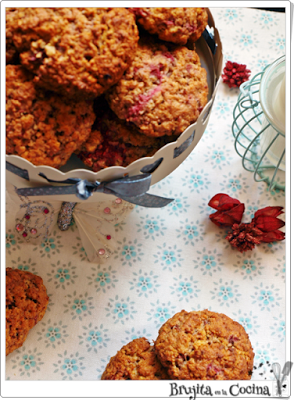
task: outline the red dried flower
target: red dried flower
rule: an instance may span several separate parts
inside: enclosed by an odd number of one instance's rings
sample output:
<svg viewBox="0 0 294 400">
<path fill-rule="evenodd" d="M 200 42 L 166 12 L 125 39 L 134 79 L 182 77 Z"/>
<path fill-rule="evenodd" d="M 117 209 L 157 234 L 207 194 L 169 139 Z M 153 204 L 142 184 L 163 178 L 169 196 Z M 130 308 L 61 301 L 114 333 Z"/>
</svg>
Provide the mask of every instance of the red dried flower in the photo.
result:
<svg viewBox="0 0 294 400">
<path fill-rule="evenodd" d="M 254 247 L 262 242 L 269 243 L 282 240 L 285 238 L 284 232 L 278 230 L 285 225 L 285 222 L 276 217 L 283 213 L 282 207 L 267 207 L 257 211 L 254 216 L 250 224 L 241 223 L 240 225 L 234 224 L 232 227 L 233 231 L 227 235 L 226 239 L 229 241 L 232 246 L 237 248 L 240 252 L 244 252 L 248 250 L 252 250 Z"/>
<path fill-rule="evenodd" d="M 233 225 L 232 228 L 233 231 L 228 234 L 226 238 L 230 243 L 233 247 L 237 248 L 240 252 L 244 252 L 248 250 L 251 250 L 257 245 L 261 242 L 260 238 L 262 234 L 262 231 L 255 227 L 253 223 L 245 224 L 247 223 L 241 223 L 240 225 L 236 224 Z"/>
<path fill-rule="evenodd" d="M 227 61 L 227 62 L 223 71 L 222 78 L 224 83 L 228 85 L 230 88 L 234 87 L 238 87 L 244 82 L 249 80 L 249 75 L 250 77 L 251 70 L 247 69 L 246 65 L 242 64 L 239 64 L 235 62 Z"/>
<path fill-rule="evenodd" d="M 223 227 L 227 226 L 231 227 L 235 223 L 240 224 L 245 208 L 244 203 L 242 203 L 238 200 L 231 197 L 225 194 L 219 193 L 212 198 L 209 202 L 208 205 L 218 211 L 208 216 L 214 224 L 215 223 L 218 226 L 223 226 Z"/>
<path fill-rule="evenodd" d="M 256 228 L 260 229 L 262 232 L 262 236 L 260 240 L 263 242 L 270 243 L 270 242 L 283 240 L 285 237 L 285 233 L 278 230 L 285 225 L 285 222 L 276 217 L 280 215 L 284 212 L 282 211 L 283 207 L 276 207 L 266 207 L 255 212 L 254 217 L 252 220 Z"/>
<path fill-rule="evenodd" d="M 254 247 L 262 242 L 269 243 L 282 240 L 285 238 L 285 233 L 278 229 L 285 225 L 285 222 L 277 218 L 277 217 L 283 213 L 283 207 L 266 207 L 255 212 L 253 219 L 250 223 L 240 223 L 245 209 L 244 203 L 240 203 L 240 201 L 220 192 L 214 196 L 208 203 L 209 206 L 217 210 L 218 211 L 208 216 L 216 225 L 224 227 L 228 226 L 232 228 L 232 232 L 229 232 L 226 238 L 233 247 L 237 248 L 240 252 L 244 252 L 248 250 L 252 250 Z"/>
</svg>

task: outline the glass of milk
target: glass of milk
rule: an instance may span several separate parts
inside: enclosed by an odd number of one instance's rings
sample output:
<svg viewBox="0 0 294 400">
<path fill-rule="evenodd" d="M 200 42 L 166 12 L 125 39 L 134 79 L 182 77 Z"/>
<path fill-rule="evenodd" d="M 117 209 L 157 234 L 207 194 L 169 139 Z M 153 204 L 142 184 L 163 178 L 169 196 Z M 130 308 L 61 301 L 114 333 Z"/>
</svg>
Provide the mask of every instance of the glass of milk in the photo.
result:
<svg viewBox="0 0 294 400">
<path fill-rule="evenodd" d="M 263 153 L 266 153 L 265 156 L 270 162 L 273 165 L 284 171 L 285 171 L 285 55 L 276 60 L 274 63 L 267 67 L 261 79 L 259 94 L 260 100 L 260 104 L 264 113 L 262 124 L 262 130 L 265 129 L 261 135 L 261 148 Z"/>
</svg>

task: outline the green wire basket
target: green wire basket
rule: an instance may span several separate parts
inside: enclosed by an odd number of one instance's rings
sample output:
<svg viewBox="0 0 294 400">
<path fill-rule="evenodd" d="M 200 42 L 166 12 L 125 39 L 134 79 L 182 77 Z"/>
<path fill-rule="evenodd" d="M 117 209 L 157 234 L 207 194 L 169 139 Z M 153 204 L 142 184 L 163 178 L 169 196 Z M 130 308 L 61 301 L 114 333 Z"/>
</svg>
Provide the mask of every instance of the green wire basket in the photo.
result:
<svg viewBox="0 0 294 400">
<path fill-rule="evenodd" d="M 232 126 L 232 132 L 235 139 L 235 149 L 237 153 L 242 159 L 242 164 L 245 170 L 249 171 L 254 173 L 254 180 L 258 182 L 263 181 L 269 185 L 269 190 L 279 189 L 285 191 L 285 172 L 279 168 L 285 155 L 285 148 L 282 152 L 275 166 L 272 163 L 268 153 L 276 141 L 281 136 L 285 139 L 285 135 L 277 130 L 268 120 L 264 115 L 264 112 L 261 106 L 259 97 L 260 91 L 260 85 L 262 77 L 270 66 L 267 66 L 264 71 L 257 74 L 249 81 L 243 83 L 240 87 L 240 92 L 237 103 L 233 111 L 233 116 L 234 120 Z M 269 128 L 274 131 L 274 135 L 271 139 L 269 144 L 265 148 L 261 146 L 262 135 L 266 135 L 266 130 Z"/>
</svg>

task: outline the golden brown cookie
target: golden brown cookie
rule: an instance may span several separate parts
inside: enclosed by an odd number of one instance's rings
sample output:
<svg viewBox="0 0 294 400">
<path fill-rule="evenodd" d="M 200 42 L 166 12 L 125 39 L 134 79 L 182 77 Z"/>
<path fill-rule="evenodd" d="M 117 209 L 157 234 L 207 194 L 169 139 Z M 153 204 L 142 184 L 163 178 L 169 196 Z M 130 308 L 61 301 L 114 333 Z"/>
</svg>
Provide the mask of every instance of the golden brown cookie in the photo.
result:
<svg viewBox="0 0 294 400">
<path fill-rule="evenodd" d="M 19 269 L 6 268 L 6 355 L 10 354 L 14 350 L 22 346 L 29 332 L 43 317 L 46 311 L 49 299 L 42 278 L 27 271 L 17 270 Z"/>
<path fill-rule="evenodd" d="M 118 351 L 116 355 L 111 358 L 101 378 L 103 380 L 163 380 L 168 379 L 165 369 L 160 363 L 157 358 L 153 347 L 145 337 L 135 339 L 126 345 L 122 347 L 122 349 Z"/>
<path fill-rule="evenodd" d="M 65 164 L 73 152 L 89 137 L 95 117 L 92 101 L 75 101 L 47 91 L 43 91 L 34 84 L 32 74 L 19 65 L 6 65 L 6 154 L 13 154 L 24 158 L 36 165 L 46 165 L 57 168 Z"/>
<path fill-rule="evenodd" d="M 253 367 L 254 353 L 248 335 L 242 325 L 223 314 L 209 311 L 208 310 L 187 312 L 183 310 L 172 317 L 160 328 L 158 336 L 154 344 L 157 356 L 161 363 L 167 368 L 169 376 L 173 379 L 186 380 L 250 380 Z"/>
<path fill-rule="evenodd" d="M 149 137 L 140 132 L 135 125 L 120 119 L 113 113 L 101 95 L 94 103 L 94 108 L 96 112 L 96 119 L 89 137 L 82 145 L 79 152 L 77 150 L 78 157 L 89 167 L 95 172 L 111 166 L 121 166 L 126 167 L 134 161 L 143 157 L 151 157 L 160 148 L 171 141 L 176 140 L 176 136 L 167 136 L 159 138 L 155 137 Z"/>
<path fill-rule="evenodd" d="M 159 39 L 166 41 L 184 45 L 189 41 L 194 42 L 200 37 L 206 26 L 208 21 L 207 11 L 203 8 L 198 8 L 190 7 L 186 8 L 160 7 L 148 7 L 146 8 L 131 8 L 135 15 L 138 23 L 146 30 L 150 33 L 158 35 Z"/>
<path fill-rule="evenodd" d="M 119 118 L 135 124 L 140 131 L 148 136 L 179 135 L 190 125 L 196 121 L 200 113 L 207 102 L 208 90 L 206 71 L 201 66 L 199 57 L 196 52 L 183 46 L 177 47 L 173 46 L 169 49 L 166 45 L 152 41 L 147 42 L 146 38 L 140 38 L 137 52 L 130 66 L 118 83 L 108 90 L 106 98 L 111 108 Z"/>
<path fill-rule="evenodd" d="M 35 74 L 35 81 L 43 87 L 71 97 L 86 98 L 93 99 L 118 81 L 130 63 L 139 39 L 138 30 L 133 13 L 124 8 L 44 8 L 40 7 L 34 8 L 22 8 L 16 9 L 11 18 L 6 19 L 7 29 L 10 33 L 14 44 L 20 53 L 20 60 L 23 65 Z"/>
</svg>

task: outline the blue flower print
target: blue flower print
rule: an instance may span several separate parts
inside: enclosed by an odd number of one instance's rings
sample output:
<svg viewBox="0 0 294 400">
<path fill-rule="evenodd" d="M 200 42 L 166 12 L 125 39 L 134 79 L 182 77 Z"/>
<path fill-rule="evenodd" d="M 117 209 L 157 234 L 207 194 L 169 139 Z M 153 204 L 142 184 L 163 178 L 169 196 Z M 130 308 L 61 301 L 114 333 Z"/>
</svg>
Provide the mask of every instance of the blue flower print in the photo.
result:
<svg viewBox="0 0 294 400">
<path fill-rule="evenodd" d="M 110 275 L 108 272 L 99 272 L 98 275 L 95 280 L 100 286 L 105 286 L 106 284 L 111 282 Z"/>
<path fill-rule="evenodd" d="M 276 45 L 279 50 L 284 50 L 285 48 L 285 39 L 281 38 L 277 38 L 276 41 Z"/>
<path fill-rule="evenodd" d="M 211 255 L 210 256 L 206 255 L 204 255 L 203 258 L 202 262 L 201 260 L 201 265 L 204 266 L 205 269 L 210 270 L 211 268 L 216 266 L 215 257 Z"/>
<path fill-rule="evenodd" d="M 154 262 L 155 264 L 158 263 L 163 267 L 163 270 L 167 269 L 172 272 L 172 269 L 177 267 L 181 267 L 181 261 L 183 261 L 184 260 L 180 257 L 181 249 L 177 249 L 177 245 L 171 246 L 167 246 L 165 242 L 162 246 L 157 246 L 159 250 L 154 256 L 156 259 Z"/>
<path fill-rule="evenodd" d="M 238 289 L 239 285 L 234 285 L 233 281 L 227 282 L 223 282 L 221 278 L 218 283 L 214 282 L 215 287 L 213 291 L 209 292 L 213 294 L 212 299 L 216 299 L 220 304 L 220 306 L 226 305 L 228 307 L 232 304 L 239 301 L 238 298 L 242 294 L 238 293 Z"/>
<path fill-rule="evenodd" d="M 15 236 L 12 234 L 6 234 L 6 248 L 10 248 L 12 246 L 16 244 Z"/>
<path fill-rule="evenodd" d="M 200 290 L 197 285 L 198 281 L 194 281 L 194 279 L 192 275 L 190 278 L 184 277 L 181 274 L 178 278 L 174 277 L 174 282 L 173 286 L 171 286 L 172 291 L 171 294 L 173 296 L 177 296 L 179 301 L 186 300 L 184 301 L 188 302 L 198 296 L 197 293 L 201 291 Z"/>
<path fill-rule="evenodd" d="M 116 303 L 115 306 L 113 313 L 117 314 L 118 318 L 123 318 L 124 316 L 129 314 L 128 305 L 125 303 Z"/>
<path fill-rule="evenodd" d="M 273 308 L 277 306 L 280 306 L 279 301 L 283 298 L 279 296 L 279 289 L 275 288 L 273 284 L 269 286 L 263 286 L 263 282 L 262 284 L 261 282 L 259 286 L 254 286 L 255 291 L 253 296 L 252 294 L 251 297 L 255 300 L 251 303 L 253 304 L 257 304 L 260 308 L 261 311 L 265 310 L 269 311 Z"/>
<path fill-rule="evenodd" d="M 158 276 L 153 274 L 153 271 L 143 273 L 140 269 L 138 273 L 135 272 L 133 273 L 134 277 L 132 281 L 131 283 L 130 281 L 130 290 L 135 290 L 139 297 L 143 296 L 147 298 L 148 296 L 149 295 L 153 293 L 157 293 L 157 288 L 161 285 L 157 284 L 157 280 Z"/>
<path fill-rule="evenodd" d="M 216 163 L 219 164 L 222 162 L 220 161 L 225 161 L 226 159 L 224 155 L 224 152 L 220 150 L 214 150 L 211 158 L 213 159 L 211 160 L 215 160 Z"/>
<path fill-rule="evenodd" d="M 95 326 L 91 323 L 87 326 L 82 326 L 83 330 L 82 335 L 78 336 L 80 340 L 79 345 L 87 346 L 86 347 L 88 352 L 92 351 L 96 353 L 97 354 L 99 349 L 102 349 L 103 347 L 107 347 L 107 342 L 110 340 L 107 333 L 109 329 L 104 329 L 103 324 L 99 326 Z"/>
<path fill-rule="evenodd" d="M 203 241 L 203 237 L 205 234 L 204 227 L 205 226 L 198 221 L 200 220 L 194 221 L 189 221 L 187 218 L 185 221 L 181 221 L 180 224 L 180 229 L 176 229 L 176 232 L 178 232 L 177 238 L 183 238 L 184 242 L 185 245 L 189 245 L 194 246 L 196 242 L 201 241 Z"/>
<path fill-rule="evenodd" d="M 123 248 L 122 255 L 126 257 L 125 258 L 126 260 L 130 260 L 132 257 L 136 257 L 136 253 L 135 248 L 134 246 L 128 246 L 127 245 L 123 246 Z"/>
<path fill-rule="evenodd" d="M 252 44 L 253 42 L 251 35 L 242 34 L 240 39 L 240 43 L 244 45 L 246 47 Z"/>
<path fill-rule="evenodd" d="M 71 354 L 67 357 L 67 351 L 64 351 L 63 356 L 62 354 L 58 354 L 59 359 L 57 365 L 56 363 L 52 364 L 57 368 L 54 370 L 54 374 L 55 373 L 59 372 L 62 377 L 62 380 L 68 380 L 66 379 L 72 380 L 77 378 L 80 376 L 82 376 L 82 372 L 85 368 L 82 361 L 85 357 L 79 357 L 79 353 L 77 351 L 75 354 Z"/>
<path fill-rule="evenodd" d="M 157 221 L 153 221 L 149 219 L 146 221 L 146 225 L 143 227 L 151 234 L 158 232 L 160 228 L 159 229 L 158 223 Z"/>
<path fill-rule="evenodd" d="M 236 19 L 238 16 L 237 11 L 234 9 L 226 9 L 225 12 L 224 16 L 228 18 L 230 20 Z"/>
<path fill-rule="evenodd" d="M 270 63 L 267 59 L 258 59 L 257 62 L 257 68 L 259 71 L 263 71 Z"/>
<path fill-rule="evenodd" d="M 81 321 L 82 319 L 88 315 L 92 314 L 91 310 L 94 308 L 93 303 L 93 297 L 88 297 L 88 293 L 87 292 L 83 295 L 77 296 L 76 294 L 76 290 L 75 292 L 74 290 L 73 295 L 67 294 L 68 299 L 69 297 L 68 303 L 64 305 L 65 309 L 64 313 L 70 312 L 71 315 L 73 320 L 77 318 Z"/>
<path fill-rule="evenodd" d="M 156 328 L 158 328 L 167 320 L 173 315 L 175 314 L 175 306 L 172 306 L 170 302 L 164 303 L 160 303 L 159 299 L 155 304 L 151 303 L 152 309 L 146 314 L 150 316 L 147 319 L 147 321 L 153 320 L 156 326 Z"/>
<path fill-rule="evenodd" d="M 225 301 L 229 300 L 228 299 L 233 297 L 234 295 L 230 286 L 220 286 L 218 296 L 219 296 Z"/>
<path fill-rule="evenodd" d="M 238 260 L 236 265 L 234 263 L 235 269 L 235 273 L 242 275 L 244 280 L 245 279 L 253 280 L 253 278 L 259 275 L 261 275 L 261 270 L 265 268 L 260 263 L 261 258 L 258 258 L 254 255 L 250 256 L 252 255 L 246 257 L 237 255 Z"/>
<path fill-rule="evenodd" d="M 136 226 L 140 227 L 137 232 L 142 232 L 143 230 L 144 238 L 147 239 L 151 238 L 152 240 L 156 240 L 159 236 L 164 236 L 164 232 L 167 228 L 164 226 L 165 220 L 157 217 L 149 217 L 148 215 L 145 217 L 140 217 L 141 221 L 139 222 L 141 223 Z"/>
<path fill-rule="evenodd" d="M 121 298 L 120 300 L 117 294 L 114 299 L 109 299 L 108 305 L 109 306 L 104 309 L 107 311 L 106 317 L 111 317 L 114 321 L 115 324 L 118 323 L 124 324 L 130 320 L 130 319 L 134 319 L 134 314 L 138 312 L 134 309 L 134 306 L 135 302 L 130 300 L 129 296 L 125 299 Z"/>
<path fill-rule="evenodd" d="M 231 110 L 228 103 L 226 102 L 218 101 L 218 103 L 214 106 L 215 108 L 215 112 L 220 114 L 220 116 L 224 116 L 223 115 L 231 112 Z"/>
<path fill-rule="evenodd" d="M 62 321 L 52 323 L 50 319 L 48 321 L 44 322 L 43 321 L 38 324 L 39 329 L 42 325 L 44 327 L 40 329 L 42 330 L 37 331 L 37 335 L 39 335 L 38 341 L 43 340 L 46 346 L 44 347 L 51 347 L 55 349 L 58 346 L 62 343 L 65 343 L 65 338 L 69 336 L 66 329 L 68 327 L 65 325 L 63 325 Z"/>
<path fill-rule="evenodd" d="M 87 276 L 87 277 L 89 281 L 89 285 L 94 285 L 95 289 L 96 287 L 97 292 L 102 291 L 104 294 L 108 290 L 115 287 L 116 282 L 118 282 L 117 275 L 117 271 L 112 270 L 112 266 L 104 267 L 102 269 L 101 264 L 97 266 L 92 268 L 93 273 L 89 276 Z"/>
<path fill-rule="evenodd" d="M 252 206 L 250 205 L 246 207 L 246 211 L 245 213 L 251 218 L 249 219 L 253 219 L 254 217 L 255 212 L 259 209 L 258 208 L 257 206 Z"/>
<path fill-rule="evenodd" d="M 240 180 L 238 179 L 229 179 L 228 188 L 230 188 L 233 192 L 237 192 L 235 191 L 242 189 L 242 185 L 240 184 Z"/>
<path fill-rule="evenodd" d="M 183 232 L 185 236 L 187 236 L 188 239 L 191 240 L 199 235 L 198 231 L 196 226 L 186 225 L 185 228 L 184 232 Z"/>
<path fill-rule="evenodd" d="M 85 300 L 81 299 L 75 299 L 74 302 L 73 306 L 72 304 L 72 308 L 77 314 L 81 314 L 82 312 L 87 310 L 87 306 Z"/>
<path fill-rule="evenodd" d="M 119 258 L 122 264 L 123 265 L 127 265 L 132 266 L 141 261 L 141 257 L 144 253 L 141 252 L 141 250 L 142 244 L 138 243 L 136 238 L 134 241 L 128 241 L 128 243 L 125 237 L 122 242 L 121 241 L 116 242 L 120 245 L 114 253 L 114 259 L 118 259 Z"/>
<path fill-rule="evenodd" d="M 102 342 L 101 332 L 92 330 L 89 332 L 89 336 L 87 337 L 87 341 L 89 341 L 92 347 L 93 346 L 97 346 L 97 344 Z"/>
<path fill-rule="evenodd" d="M 259 316 L 257 315 L 253 315 L 252 310 L 248 313 L 244 312 L 244 310 L 239 310 L 238 313 L 233 313 L 234 317 L 234 319 L 238 321 L 244 328 L 249 335 L 249 336 L 253 334 L 257 334 L 257 330 L 260 326 L 259 324 L 258 326 Z"/>
<path fill-rule="evenodd" d="M 194 268 L 199 269 L 203 274 L 204 275 L 208 275 L 212 276 L 212 274 L 218 272 L 216 271 L 221 271 L 221 267 L 223 264 L 221 261 L 221 255 L 217 253 L 216 249 L 215 248 L 212 252 L 211 250 L 206 250 L 206 247 L 201 250 L 203 251 L 197 250 L 197 259 L 192 261 L 196 264 L 195 265 Z"/>
<path fill-rule="evenodd" d="M 49 342 L 55 342 L 57 338 L 58 339 L 61 338 L 60 329 L 57 327 L 49 327 L 45 336 L 51 341 Z"/>
<path fill-rule="evenodd" d="M 270 290 L 261 290 L 260 293 L 260 297 L 259 295 L 258 300 L 262 301 L 264 305 L 268 305 L 270 302 L 274 301 L 274 299 L 273 292 Z"/>
<path fill-rule="evenodd" d="M 181 214 L 185 213 L 189 210 L 186 209 L 190 206 L 187 202 L 188 197 L 183 195 L 182 193 L 174 193 L 170 190 L 169 194 L 163 194 L 163 196 L 169 198 L 173 198 L 174 200 L 166 206 L 167 212 L 168 210 L 169 215 L 173 215 L 177 216 Z"/>
<path fill-rule="evenodd" d="M 69 269 L 68 271 L 68 269 L 64 269 L 60 268 L 57 271 L 57 275 L 56 273 L 55 278 L 57 278 L 61 283 L 66 282 L 64 281 L 70 279 Z"/>
<path fill-rule="evenodd" d="M 204 170 L 198 171 L 200 172 L 195 172 L 194 168 L 192 167 L 191 169 L 186 171 L 187 175 L 186 174 L 184 178 L 182 178 L 183 183 L 183 187 L 188 186 L 189 189 L 192 194 L 195 190 L 195 192 L 200 193 L 200 190 L 206 189 L 209 187 L 206 185 L 210 184 L 210 183 L 207 178 L 209 175 L 208 173 L 204 173 Z"/>
<path fill-rule="evenodd" d="M 174 251 L 164 250 L 163 254 L 161 258 L 164 262 L 165 264 L 170 265 L 172 263 L 176 262 L 175 252 Z"/>
<path fill-rule="evenodd" d="M 23 358 L 21 362 L 20 361 L 20 365 L 24 366 L 25 371 L 26 370 L 29 370 L 30 368 L 35 366 L 36 364 L 35 360 L 33 355 L 29 355 L 29 357 L 26 353 L 22 358 Z"/>
<path fill-rule="evenodd" d="M 177 290 L 184 296 L 186 296 L 191 293 L 193 292 L 193 290 L 191 286 L 191 283 L 187 282 L 179 282 L 179 286 Z"/>
<path fill-rule="evenodd" d="M 146 289 L 151 289 L 152 287 L 151 279 L 149 277 L 145 277 L 141 276 L 139 278 L 139 283 L 138 281 L 137 285 L 143 292 L 146 291 L 148 290 Z"/>
<path fill-rule="evenodd" d="M 14 355 L 11 361 L 12 365 L 12 369 L 18 368 L 19 376 L 33 377 L 36 372 L 41 370 L 40 366 L 44 364 L 41 357 L 42 353 L 38 352 L 36 348 L 29 350 L 27 350 L 25 346 L 18 349 L 13 353 Z"/>
<path fill-rule="evenodd" d="M 264 12 L 261 14 L 260 21 L 261 21 L 266 25 L 270 25 L 273 20 L 272 13 L 268 13 Z"/>
<path fill-rule="evenodd" d="M 71 375 L 73 372 L 78 370 L 78 365 L 77 367 L 76 360 L 74 359 L 68 359 L 68 358 L 64 360 L 64 364 L 62 365 L 62 369 L 66 371 L 67 374 Z"/>
<path fill-rule="evenodd" d="M 45 239 L 44 242 L 41 243 L 41 247 L 43 247 L 46 252 L 50 252 L 51 249 L 55 249 L 56 246 L 54 242 L 54 238 L 47 238 L 49 239 Z"/>
</svg>

